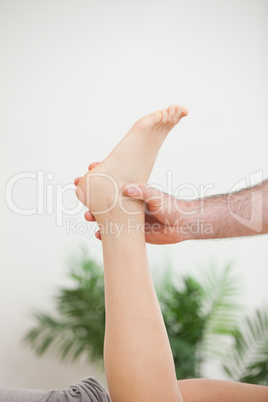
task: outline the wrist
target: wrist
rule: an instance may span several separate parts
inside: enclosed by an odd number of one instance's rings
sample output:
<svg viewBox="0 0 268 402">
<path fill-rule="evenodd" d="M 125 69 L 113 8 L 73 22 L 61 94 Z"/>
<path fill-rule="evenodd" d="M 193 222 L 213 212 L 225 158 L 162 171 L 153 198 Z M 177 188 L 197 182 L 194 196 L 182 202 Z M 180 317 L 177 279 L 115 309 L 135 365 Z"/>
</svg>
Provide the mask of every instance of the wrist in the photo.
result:
<svg viewBox="0 0 268 402">
<path fill-rule="evenodd" d="M 193 239 L 192 226 L 194 219 L 193 215 L 195 217 L 197 213 L 196 206 L 197 206 L 195 201 L 192 201 L 176 199 L 174 215 L 173 214 L 174 218 L 172 223 L 173 229 L 174 240 L 177 242 Z"/>
<path fill-rule="evenodd" d="M 200 200 L 178 200 L 178 208 L 176 214 L 176 220 L 178 227 L 177 233 L 175 234 L 179 237 L 180 241 L 199 239 L 202 238 L 202 233 L 204 229 L 204 223 L 202 219 L 202 216 L 200 212 Z"/>
</svg>

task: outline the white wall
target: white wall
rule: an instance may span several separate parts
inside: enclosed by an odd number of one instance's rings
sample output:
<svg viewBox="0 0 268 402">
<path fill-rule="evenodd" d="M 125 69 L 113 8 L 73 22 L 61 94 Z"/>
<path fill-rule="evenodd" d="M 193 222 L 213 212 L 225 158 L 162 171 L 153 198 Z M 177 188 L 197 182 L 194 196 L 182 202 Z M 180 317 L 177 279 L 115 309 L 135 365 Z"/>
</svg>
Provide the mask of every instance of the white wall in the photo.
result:
<svg viewBox="0 0 268 402">
<path fill-rule="evenodd" d="M 30 324 L 28 314 L 33 307 L 50 309 L 52 305 L 51 297 L 65 280 L 66 264 L 69 255 L 85 242 L 95 258 L 101 259 L 101 245 L 95 238 L 68 232 L 67 225 L 83 222 L 83 208 L 60 221 L 63 197 L 65 208 L 74 208 L 77 204 L 71 184 L 75 176 L 85 173 L 89 162 L 102 160 L 135 120 L 145 114 L 173 103 L 184 104 L 189 108 L 189 117 L 180 123 L 164 144 L 151 178 L 151 183 L 159 183 L 167 190 L 167 172 L 172 171 L 174 188 L 183 183 L 189 183 L 198 188 L 202 185 L 213 184 L 208 194 L 229 191 L 236 183 L 245 178 L 248 186 L 250 175 L 259 171 L 258 178 L 268 177 L 267 140 L 268 46 L 267 2 L 263 0 L 193 1 L 142 1 L 30 0 L 2 0 L 0 4 L 1 58 L 1 188 L 4 196 L 5 187 L 13 175 L 23 172 L 53 174 L 43 185 L 54 193 L 54 200 L 58 206 L 58 212 L 49 213 L 47 202 L 37 215 L 23 216 L 14 213 L 1 197 L 1 275 L 0 386 L 39 387 L 64 387 L 86 375 L 95 375 L 103 381 L 102 374 L 82 363 L 74 366 L 59 365 L 50 357 L 39 360 L 19 342 Z M 221 265 L 230 260 L 234 261 L 236 269 L 244 278 L 245 294 L 244 303 L 251 308 L 263 305 L 267 300 L 267 236 L 255 238 L 197 242 L 161 247 L 147 246 L 152 267 L 168 257 L 179 272 L 193 272 L 215 260 Z M 36 180 L 23 179 L 14 186 L 13 199 L 18 206 L 28 209 L 36 206 L 37 192 Z M 50 192 L 44 195 L 51 201 Z M 59 192 L 66 188 L 62 198 Z"/>
</svg>

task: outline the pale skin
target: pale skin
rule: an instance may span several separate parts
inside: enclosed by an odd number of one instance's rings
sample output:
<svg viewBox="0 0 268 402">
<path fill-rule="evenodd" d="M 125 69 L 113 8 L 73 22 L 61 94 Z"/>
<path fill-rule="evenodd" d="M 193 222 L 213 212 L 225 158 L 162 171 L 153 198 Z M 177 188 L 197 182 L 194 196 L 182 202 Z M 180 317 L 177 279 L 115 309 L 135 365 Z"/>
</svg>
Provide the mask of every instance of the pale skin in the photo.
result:
<svg viewBox="0 0 268 402">
<path fill-rule="evenodd" d="M 90 172 L 74 181 L 77 186 L 76 192 L 79 199 L 91 212 L 100 227 L 103 250 L 106 318 L 104 350 L 104 360 L 109 392 L 113 402 L 162 402 L 183 401 L 218 401 L 223 402 L 231 400 L 237 402 L 257 401 L 264 402 L 268 396 L 268 388 L 244 384 L 209 380 L 185 380 L 177 381 L 173 359 L 163 319 L 153 284 L 146 253 L 145 235 L 142 229 L 146 219 L 143 200 L 128 198 L 124 192 L 126 183 L 141 183 L 146 184 L 161 145 L 169 132 L 188 112 L 184 107 L 173 106 L 149 115 L 138 121 L 103 162 L 90 167 Z M 106 222 L 122 227 L 120 237 L 115 236 Z"/>
</svg>

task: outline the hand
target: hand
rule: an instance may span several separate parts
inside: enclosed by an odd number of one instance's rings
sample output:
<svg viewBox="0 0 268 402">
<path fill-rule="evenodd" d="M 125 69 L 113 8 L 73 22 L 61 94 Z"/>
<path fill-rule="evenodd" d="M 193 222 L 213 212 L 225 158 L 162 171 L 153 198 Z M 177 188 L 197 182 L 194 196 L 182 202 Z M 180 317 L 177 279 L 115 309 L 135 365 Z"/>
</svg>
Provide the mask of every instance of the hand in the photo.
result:
<svg viewBox="0 0 268 402">
<path fill-rule="evenodd" d="M 183 213 L 186 209 L 187 205 L 186 201 L 179 200 L 172 196 L 155 189 L 147 185 L 141 184 L 128 184 L 124 186 L 123 191 L 126 196 L 136 199 L 141 200 L 145 202 L 145 239 L 147 243 L 156 244 L 171 244 L 180 242 L 184 240 L 183 235 L 179 229 L 182 223 Z M 94 222 L 95 218 L 91 212 L 87 211 L 85 214 L 85 219 L 89 222 Z M 89 171 L 95 167 L 99 162 L 94 162 L 89 165 L 88 169 Z M 74 180 L 74 184 L 77 186 L 82 177 L 78 177 Z M 101 235 L 98 230 L 95 234 L 97 239 L 101 240 Z"/>
</svg>

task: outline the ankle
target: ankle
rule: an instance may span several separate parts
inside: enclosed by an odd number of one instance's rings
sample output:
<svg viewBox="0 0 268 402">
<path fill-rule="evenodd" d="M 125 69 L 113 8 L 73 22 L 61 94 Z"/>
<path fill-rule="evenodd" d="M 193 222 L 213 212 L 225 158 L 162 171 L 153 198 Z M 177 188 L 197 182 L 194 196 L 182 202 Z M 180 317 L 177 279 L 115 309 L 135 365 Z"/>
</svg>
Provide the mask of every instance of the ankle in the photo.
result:
<svg viewBox="0 0 268 402">
<path fill-rule="evenodd" d="M 144 219 L 138 219 L 134 217 L 130 217 L 127 219 L 117 219 L 118 217 L 114 214 L 109 214 L 97 220 L 97 221 L 102 240 L 106 237 L 113 238 L 116 240 L 120 238 L 121 240 L 126 241 L 130 241 L 138 237 L 145 242 L 145 230 L 146 230 L 145 226 Z"/>
<path fill-rule="evenodd" d="M 109 200 L 109 203 L 104 203 L 110 206 L 104 210 L 100 210 L 96 211 L 94 215 L 97 223 L 101 223 L 109 221 L 115 223 L 119 223 L 124 222 L 126 223 L 130 221 L 139 225 L 145 221 L 144 203 L 142 201 L 131 199 L 123 195 L 121 190 L 116 200 Z"/>
</svg>

